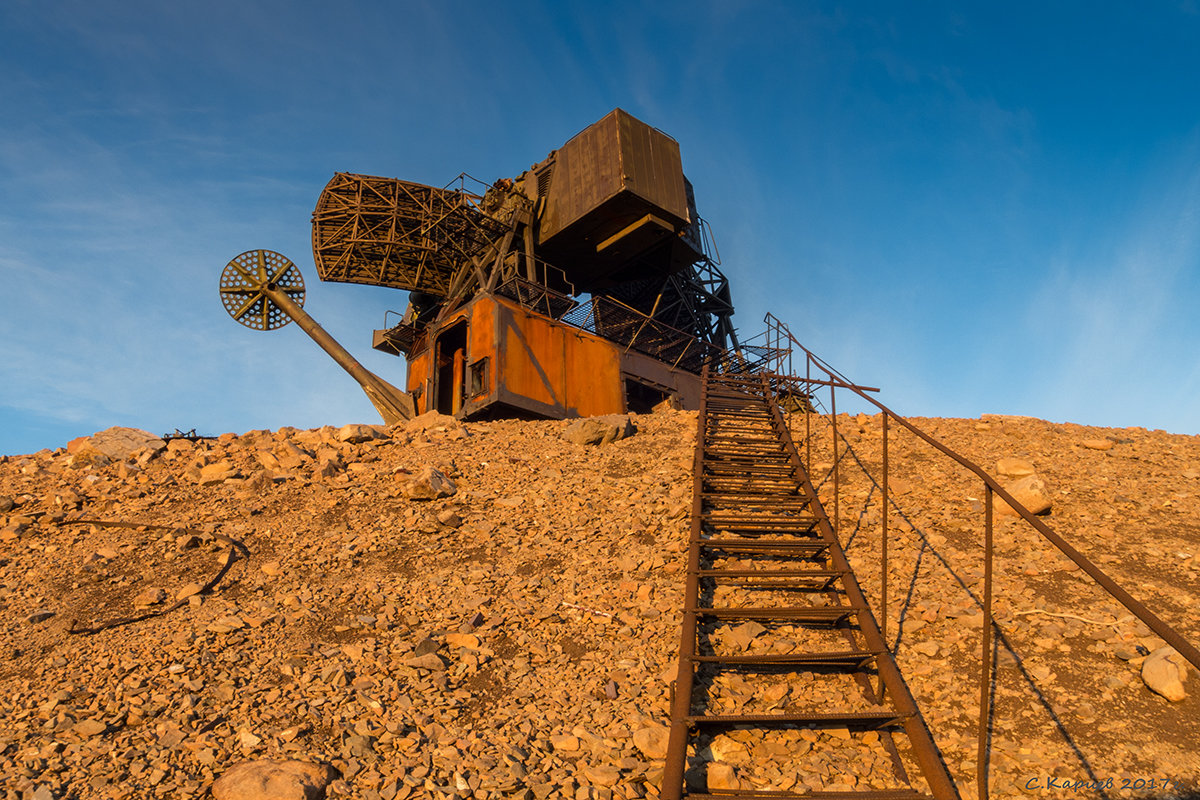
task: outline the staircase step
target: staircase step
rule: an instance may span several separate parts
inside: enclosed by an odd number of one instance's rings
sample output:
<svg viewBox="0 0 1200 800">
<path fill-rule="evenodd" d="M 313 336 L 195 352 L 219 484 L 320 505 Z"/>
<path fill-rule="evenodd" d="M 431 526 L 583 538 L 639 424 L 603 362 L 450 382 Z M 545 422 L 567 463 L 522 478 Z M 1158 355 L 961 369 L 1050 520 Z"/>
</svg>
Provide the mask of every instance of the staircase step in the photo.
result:
<svg viewBox="0 0 1200 800">
<path fill-rule="evenodd" d="M 743 569 L 701 569 L 696 572 L 702 578 L 775 578 L 788 578 L 835 579 L 844 575 L 844 571 L 836 570 L 765 570 Z"/>
<path fill-rule="evenodd" d="M 692 662 L 737 666 L 846 666 L 863 665 L 877 657 L 883 651 L 854 650 L 856 651 L 773 654 L 758 654 L 734 656 L 692 656 Z"/>
<path fill-rule="evenodd" d="M 719 549 L 731 553 L 755 554 L 760 553 L 781 553 L 789 555 L 815 555 L 825 552 L 829 547 L 828 543 L 815 539 L 804 541 L 791 540 L 787 541 L 767 541 L 751 539 L 708 538 L 700 540 L 700 546 L 709 549 Z"/>
<path fill-rule="evenodd" d="M 696 715 L 685 718 L 688 724 L 695 727 L 731 727 L 741 725 L 751 725 L 761 727 L 802 726 L 829 728 L 848 728 L 852 730 L 873 730 L 897 725 L 911 715 L 893 711 L 879 712 L 831 713 L 808 712 L 804 713 L 725 715 Z"/>
<path fill-rule="evenodd" d="M 686 608 L 683 612 L 720 619 L 732 619 L 813 622 L 836 622 L 859 613 L 853 606 L 820 606 L 818 607 L 781 607 L 777 608 L 761 607 L 702 607 Z"/>
</svg>

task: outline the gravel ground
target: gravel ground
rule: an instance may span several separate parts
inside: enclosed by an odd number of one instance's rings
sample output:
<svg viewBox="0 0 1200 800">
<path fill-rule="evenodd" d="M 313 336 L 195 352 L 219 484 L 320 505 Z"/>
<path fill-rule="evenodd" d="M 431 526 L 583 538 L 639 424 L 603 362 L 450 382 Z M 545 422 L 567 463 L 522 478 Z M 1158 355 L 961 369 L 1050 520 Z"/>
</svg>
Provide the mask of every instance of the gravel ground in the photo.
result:
<svg viewBox="0 0 1200 800">
<path fill-rule="evenodd" d="M 993 612 L 1003 637 L 996 650 L 990 777 L 992 797 L 1172 796 L 1196 788 L 1200 771 L 1200 690 L 1193 669 L 1189 695 L 1175 704 L 1147 690 L 1139 673 L 1145 654 L 1164 644 L 1028 524 L 1011 516 L 996 515 Z M 913 419 L 915 424 L 994 474 L 1000 459 L 1018 458 L 1032 463 L 1053 506 L 1043 520 L 1193 644 L 1200 643 L 1200 623 L 1194 613 L 1200 588 L 1200 438 L 1139 429 L 1106 429 L 990 415 L 981 420 Z M 891 506 L 889 513 L 889 631 L 893 642 L 899 635 L 898 661 L 965 796 L 974 796 L 980 695 L 984 517 L 982 481 L 894 424 L 889 439 Z M 877 609 L 880 596 L 881 417 L 839 417 L 840 532 L 861 583 Z M 824 423 L 813 428 L 812 473 L 823 482 L 822 495 L 832 498 L 833 431 Z M 794 420 L 798 441 L 804 437 L 802 418 Z M 1112 787 L 1101 792 L 1086 787 L 1090 782 Z"/>
<path fill-rule="evenodd" d="M 395 430 L 258 431 L 137 453 L 108 465 L 60 450 L 0 460 L 0 798 L 200 797 L 226 768 L 252 758 L 329 761 L 343 773 L 330 795 L 363 798 L 449 797 L 624 798 L 656 796 L 680 620 L 695 413 L 665 412 L 637 417 L 638 435 L 595 448 L 563 440 L 564 422 L 423 420 Z M 1007 646 L 1000 647 L 991 766 L 992 797 L 1103 795 L 1061 787 L 1066 781 L 1114 780 L 1109 796 L 1171 796 L 1171 791 L 1135 781 L 1194 781 L 1200 770 L 1200 727 L 1195 675 L 1187 699 L 1173 704 L 1146 689 L 1139 676 L 1141 653 L 1158 641 L 1022 524 L 1008 519 L 997 524 L 996 613 Z M 1135 429 L 1099 430 L 1019 418 L 917 421 L 990 470 L 1001 457 L 1032 461 L 1054 504 L 1046 520 L 1192 641 L 1200 640 L 1193 609 L 1198 591 L 1200 439 Z M 898 659 L 965 796 L 974 796 L 980 614 L 972 596 L 982 585 L 980 487 L 907 434 L 893 434 L 889 631 L 901 631 Z M 840 530 L 866 592 L 878 596 L 879 495 L 867 475 L 879 476 L 879 418 L 842 416 L 838 427 L 854 451 L 841 459 Z M 827 734 L 785 730 L 760 743 L 728 734 L 716 746 L 735 764 L 743 752 L 825 751 Z M 408 499 L 404 488 L 428 466 L 454 481 L 454 495 L 426 501 Z M 812 472 L 820 479 L 832 464 L 829 429 L 818 427 Z M 247 549 L 209 593 L 191 594 L 217 574 L 230 550 L 226 536 Z M 730 699 L 773 698 L 781 689 L 732 684 L 721 687 Z M 82 518 L 187 528 L 196 532 L 63 524 Z M 182 596 L 179 608 L 90 634 L 68 632 L 169 609 Z M 783 702 L 803 696 L 803 687 L 787 687 Z"/>
</svg>

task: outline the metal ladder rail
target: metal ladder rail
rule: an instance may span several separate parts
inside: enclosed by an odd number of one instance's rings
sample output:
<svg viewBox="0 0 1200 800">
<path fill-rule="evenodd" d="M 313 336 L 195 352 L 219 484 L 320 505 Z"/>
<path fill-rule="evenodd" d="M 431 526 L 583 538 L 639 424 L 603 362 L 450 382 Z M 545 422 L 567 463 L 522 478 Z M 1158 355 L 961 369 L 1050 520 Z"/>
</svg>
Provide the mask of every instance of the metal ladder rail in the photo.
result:
<svg viewBox="0 0 1200 800">
<path fill-rule="evenodd" d="M 933 797 L 939 800 L 959 797 L 957 788 L 910 691 L 879 629 L 878 625 L 819 498 L 791 437 L 789 428 L 777 403 L 773 403 L 765 375 L 760 377 L 774 420 L 774 424 L 807 493 L 811 497 L 819 519 L 818 525 L 822 538 L 829 543 L 829 553 L 833 567 L 843 572 L 843 587 L 852 604 L 863 611 L 858 617 L 859 628 L 868 649 L 879 651 L 875 664 L 882 683 L 884 697 L 890 697 L 893 705 L 906 714 L 902 724 L 922 774 L 930 788 Z"/>
<path fill-rule="evenodd" d="M 737 723 L 764 726 L 775 726 L 788 723 L 805 723 L 811 726 L 843 725 L 848 729 L 880 729 L 894 761 L 894 770 L 899 780 L 909 783 L 902 764 L 885 726 L 898 724 L 905 714 L 875 713 L 780 715 L 725 715 L 717 717 L 691 716 L 692 723 Z M 740 402 L 762 407 L 750 417 L 756 417 L 754 445 L 747 447 L 744 436 L 748 429 L 745 424 L 732 426 L 723 421 L 708 431 L 707 452 L 712 452 L 711 442 L 733 439 L 735 449 L 750 450 L 759 460 L 765 455 L 789 457 L 773 422 L 764 386 L 745 386 L 758 396 L 749 397 L 743 392 Z M 814 624 L 824 621 L 836 625 L 846 624 L 857 611 L 852 607 L 841 606 L 821 609 L 744 609 L 720 616 L 727 618 L 787 619 Z M 773 583 L 735 584 L 747 589 L 778 588 L 830 590 L 834 582 L 843 575 L 840 571 L 809 571 L 811 577 L 822 577 L 817 583 L 796 582 L 791 585 Z M 736 664 L 798 662 L 806 659 L 768 657 L 698 657 L 698 661 L 709 661 L 731 666 Z M 866 676 L 855 671 L 854 676 L 869 703 L 878 705 Z M 711 507 L 742 498 L 708 491 L 705 499 Z M 877 654 L 860 652 L 854 653 L 858 658 L 844 662 L 844 666 L 864 667 Z M 797 496 L 802 488 L 793 469 L 791 496 Z M 846 629 L 845 636 L 852 650 L 859 648 L 852 634 Z M 809 534 L 814 526 L 810 524 L 794 533 Z M 808 507 L 810 498 L 804 496 L 800 507 Z M 831 603 L 836 602 L 837 592 L 831 592 Z M 769 440 L 772 446 L 763 448 L 764 440 Z M 745 417 L 744 406 L 738 417 Z M 780 506 L 777 500 L 771 505 Z"/>
<path fill-rule="evenodd" d="M 755 445 L 751 448 L 736 435 L 746 432 L 746 426 L 710 425 L 714 416 L 728 416 L 719 410 L 714 414 L 706 414 L 703 451 L 709 453 L 752 454 L 751 463 L 761 460 L 764 455 L 787 460 L 788 456 L 772 426 L 772 419 L 763 395 L 757 390 L 754 394 L 738 392 L 737 404 L 724 410 L 744 409 L 747 402 L 761 404 L 760 413 L 754 414 L 762 424 L 755 425 Z M 687 715 L 689 726 L 735 724 L 769 726 L 804 724 L 823 727 L 827 725 L 859 726 L 868 729 L 897 722 L 897 714 L 886 712 L 871 714 L 711 715 Z M 695 593 L 689 592 L 689 614 L 722 619 L 757 619 L 835 625 L 855 612 L 849 607 L 703 609 L 695 602 Z M 726 666 L 747 665 L 797 665 L 856 666 L 871 660 L 875 654 L 858 650 L 851 640 L 851 651 L 840 653 L 815 653 L 781 656 L 693 656 L 696 663 L 714 663 Z M 818 579 L 817 583 L 793 583 L 788 588 L 824 589 L 841 574 L 825 570 L 799 570 L 802 580 Z M 773 530 L 810 536 L 817 520 L 811 517 L 800 525 L 796 519 L 779 519 Z M 824 545 L 814 548 L 810 545 L 803 551 L 759 550 L 772 555 L 827 556 Z M 701 492 L 710 506 L 745 499 L 716 492 Z M 703 570 L 703 577 L 744 577 L 744 571 Z M 788 474 L 791 498 L 798 497 L 796 474 L 793 468 Z M 781 572 L 755 570 L 762 577 L 779 577 Z M 703 545 L 711 549 L 710 542 L 725 551 L 731 547 L 710 540 Z M 732 438 L 734 442 L 718 449 L 714 444 Z M 899 792 L 887 796 L 912 797 L 912 792 Z M 742 382 L 748 389 L 759 389 L 752 382 Z M 756 584 L 754 588 L 773 588 L 773 584 Z M 718 512 L 711 511 L 705 518 L 712 521 Z M 808 506 L 808 498 L 801 498 L 800 508 Z M 743 535 L 749 531 L 743 529 L 736 532 Z M 768 441 L 772 447 L 762 447 Z M 706 411 L 713 411 L 710 403 Z"/>
<path fill-rule="evenodd" d="M 958 794 L 889 652 L 799 458 L 777 405 L 773 402 L 765 377 L 732 379 L 711 376 L 705 369 L 693 477 L 693 508 L 678 677 L 674 685 L 669 744 L 661 798 L 672 800 L 683 797 L 687 750 L 692 730 L 701 728 L 813 726 L 880 731 L 888 744 L 901 782 L 908 779 L 888 732 L 894 728 L 906 735 L 934 798 L 958 798 Z M 708 715 L 692 713 L 692 691 L 697 665 L 716 664 L 732 667 L 820 665 L 842 669 L 855 677 L 869 702 L 879 704 L 863 669 L 873 663 L 895 710 L 868 713 L 736 714 Z M 710 656 L 697 653 L 698 620 L 712 617 L 723 619 L 757 619 L 840 626 L 854 619 L 867 647 L 858 646 L 850 629 L 843 629 L 851 651 L 835 653 L 796 653 L 784 655 Z M 761 505 L 777 506 L 782 497 L 802 501 L 789 503 L 792 509 L 811 507 L 815 513 L 802 525 L 784 515 L 773 525 L 758 524 L 764 535 L 794 534 L 802 537 L 783 540 L 744 539 L 745 528 L 705 537 L 705 522 L 720 521 L 720 506 L 754 500 L 756 479 L 749 469 L 743 471 L 745 492 L 727 491 L 739 474 L 736 470 L 707 470 L 709 454 L 717 459 L 741 457 L 747 467 L 765 456 L 791 465 L 785 474 L 776 469 L 767 483 L 776 495 L 780 484 L 792 483 L 791 490 L 780 497 L 759 497 Z M 840 582 L 849 604 L 783 608 L 703 608 L 699 603 L 700 580 L 737 579 L 741 588 L 825 591 L 834 599 L 833 584 Z M 704 552 L 826 559 L 828 570 L 717 570 L 701 568 Z M 924 797 L 910 789 L 798 793 L 757 790 L 724 791 L 719 797 L 770 798 L 836 797 L 871 799 Z M 705 491 L 715 478 L 724 482 L 725 490 Z M 700 798 L 714 795 L 687 791 L 686 797 Z M 747 583 L 754 578 L 765 578 L 767 582 Z"/>
</svg>

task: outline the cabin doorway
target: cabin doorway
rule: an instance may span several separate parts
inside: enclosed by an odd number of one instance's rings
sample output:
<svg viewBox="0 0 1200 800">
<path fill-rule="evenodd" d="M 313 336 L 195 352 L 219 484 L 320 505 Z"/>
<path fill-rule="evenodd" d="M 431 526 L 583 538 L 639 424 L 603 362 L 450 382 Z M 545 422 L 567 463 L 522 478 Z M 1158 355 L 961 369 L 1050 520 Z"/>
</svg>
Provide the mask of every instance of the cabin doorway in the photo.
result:
<svg viewBox="0 0 1200 800">
<path fill-rule="evenodd" d="M 441 331 L 437 337 L 436 350 L 436 409 L 439 413 L 447 415 L 456 415 L 461 411 L 465 390 L 465 373 L 467 330 L 467 322 L 463 320 Z"/>
<path fill-rule="evenodd" d="M 644 381 L 626 377 L 624 383 L 626 412 L 644 414 L 650 413 L 655 406 L 667 399 L 670 395 L 668 391 L 663 388 Z"/>
</svg>

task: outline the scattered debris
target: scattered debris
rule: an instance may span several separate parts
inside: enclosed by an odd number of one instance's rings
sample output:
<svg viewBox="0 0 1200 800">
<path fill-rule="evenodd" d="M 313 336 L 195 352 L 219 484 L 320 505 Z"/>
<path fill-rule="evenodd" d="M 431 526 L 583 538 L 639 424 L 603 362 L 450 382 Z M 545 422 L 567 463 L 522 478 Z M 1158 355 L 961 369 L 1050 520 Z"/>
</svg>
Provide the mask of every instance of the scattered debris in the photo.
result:
<svg viewBox="0 0 1200 800">
<path fill-rule="evenodd" d="M 187 584 L 176 595 L 176 602 L 168 607 L 131 616 L 114 619 L 87 627 L 76 627 L 76 620 L 72 620 L 68 632 L 72 634 L 94 634 L 102 631 L 167 614 L 186 604 L 192 596 L 209 591 L 218 584 L 240 556 L 249 557 L 249 551 L 241 542 L 221 534 L 203 534 L 199 531 L 160 525 L 154 525 L 116 521 L 78 519 L 61 522 L 60 525 L 89 525 L 98 528 L 118 528 L 163 531 L 174 541 L 176 536 L 197 536 L 206 535 L 217 541 L 229 546 L 228 553 L 218 572 L 205 585 Z M 134 600 L 135 608 L 144 609 L 162 602 L 166 599 L 166 591 L 160 588 L 151 588 L 138 595 Z"/>
<path fill-rule="evenodd" d="M 121 478 L 116 464 L 72 470 L 67 453 L 14 456 L 0 464 L 0 495 L 15 502 L 0 518 L 0 529 L 24 526 L 0 554 L 0 597 L 11 619 L 0 631 L 0 783 L 22 800 L 45 787 L 45 796 L 202 797 L 240 761 L 285 760 L 332 764 L 344 777 L 326 787 L 327 798 L 534 797 L 541 800 L 654 797 L 665 751 L 667 710 L 677 658 L 695 413 L 638 415 L 639 433 L 625 445 L 585 449 L 562 439 L 562 421 L 457 423 L 410 432 L 401 425 L 360 444 L 338 440 L 340 429 L 254 431 L 218 440 L 174 441 L 135 476 Z M 999 664 L 993 798 L 1014 797 L 1033 771 L 1069 771 L 1078 763 L 1049 716 L 1051 710 L 1101 777 L 1150 774 L 1160 758 L 1189 775 L 1200 774 L 1200 733 L 1188 717 L 1194 696 L 1172 704 L 1142 687 L 1143 658 L 1163 644 L 1101 595 L 1046 544 L 1012 526 L 997 526 L 996 621 L 1022 660 Z M 1194 601 L 1200 495 L 1182 474 L 1200 464 L 1200 439 L 1149 431 L 1108 431 L 1005 418 L 979 433 L 971 420 L 923 420 L 921 426 L 982 464 L 1013 453 L 1030 454 L 1055 488 L 1055 516 L 1065 533 L 1128 587 L 1144 581 L 1176 617 Z M 977 654 L 981 616 L 958 582 L 979 587 L 981 514 L 961 499 L 981 495 L 970 477 L 941 473 L 922 447 L 893 432 L 892 465 L 909 489 L 891 509 L 891 637 L 901 636 L 898 661 L 956 778 L 971 786 L 976 743 L 970 733 L 977 698 L 964 702 L 961 679 Z M 878 591 L 879 498 L 846 455 L 841 463 L 843 539 L 865 592 Z M 746 698 L 778 710 L 822 704 L 800 674 L 773 682 L 723 681 L 715 688 L 743 706 Z M 67 636 L 69 620 L 134 615 L 133 597 L 155 586 L 169 595 L 146 620 L 92 636 Z M 403 498 L 396 470 L 410 478 L 428 464 L 454 480 L 455 495 L 416 503 Z M 726 757 L 797 745 L 798 730 L 757 740 L 714 739 Z M 198 461 L 229 461 L 248 477 L 205 487 L 183 476 Z M 880 463 L 876 425 L 859 434 L 850 416 L 844 429 L 865 464 Z M 766 755 L 755 764 L 728 761 L 738 781 L 770 783 L 778 764 Z M 824 755 L 825 732 L 813 730 L 807 759 L 829 780 L 840 775 Z M 229 574 L 200 594 L 229 554 L 217 531 L 246 543 Z M 322 449 L 334 450 L 347 469 L 319 483 L 311 475 Z M 155 520 L 162 527 L 65 524 L 73 515 L 102 520 Z M 1132 439 L 1104 453 L 1077 446 L 1082 437 Z M 1041 722 L 1008 734 L 1018 706 Z M 1139 498 L 1140 505 L 1114 511 L 1110 498 L 1116 491 Z M 551 735 L 575 736 L 579 750 L 555 752 Z M 259 454 L 286 451 L 293 466 L 261 464 Z M 1035 678 L 1047 705 L 1028 692 L 1021 668 Z M 66 511 L 54 501 L 70 491 L 83 510 Z M 516 494 L 525 501 L 509 509 L 493 502 Z M 925 641 L 938 644 L 934 657 L 912 649 Z M 748 655 L 765 646 L 766 635 L 751 638 Z M 833 462 L 814 439 L 813 460 Z M 448 511 L 462 518 L 456 529 L 441 521 Z M 919 551 L 921 577 L 908 595 Z"/>
</svg>

